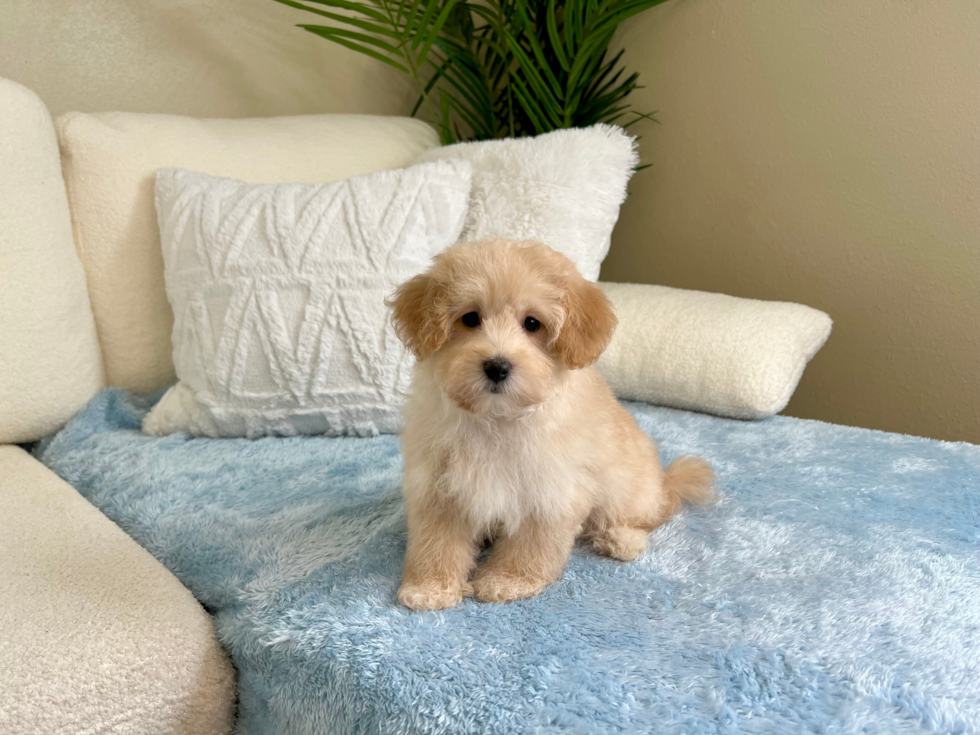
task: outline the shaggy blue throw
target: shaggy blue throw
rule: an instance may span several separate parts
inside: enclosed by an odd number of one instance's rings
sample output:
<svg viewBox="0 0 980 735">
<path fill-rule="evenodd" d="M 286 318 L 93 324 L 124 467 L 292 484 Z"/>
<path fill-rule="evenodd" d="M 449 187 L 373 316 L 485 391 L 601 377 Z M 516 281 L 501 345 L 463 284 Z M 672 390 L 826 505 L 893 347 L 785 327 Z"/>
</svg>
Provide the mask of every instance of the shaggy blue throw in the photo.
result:
<svg viewBox="0 0 980 735">
<path fill-rule="evenodd" d="M 259 440 L 148 438 L 138 431 L 150 401 L 111 390 L 101 394 L 60 433 L 37 448 L 38 456 L 165 564 L 213 614 L 218 634 L 239 669 L 239 733 L 774 733 L 978 733 L 980 724 L 980 448 L 786 418 L 747 423 L 638 404 L 628 406 L 643 428 L 658 439 L 665 461 L 687 451 L 708 457 L 720 476 L 721 502 L 711 509 L 685 512 L 651 536 L 651 551 L 635 564 L 609 561 L 580 546 L 563 579 L 535 599 L 504 605 L 468 601 L 446 612 L 412 613 L 395 603 L 407 533 L 399 496 L 401 462 L 395 438 L 268 438 Z"/>
</svg>

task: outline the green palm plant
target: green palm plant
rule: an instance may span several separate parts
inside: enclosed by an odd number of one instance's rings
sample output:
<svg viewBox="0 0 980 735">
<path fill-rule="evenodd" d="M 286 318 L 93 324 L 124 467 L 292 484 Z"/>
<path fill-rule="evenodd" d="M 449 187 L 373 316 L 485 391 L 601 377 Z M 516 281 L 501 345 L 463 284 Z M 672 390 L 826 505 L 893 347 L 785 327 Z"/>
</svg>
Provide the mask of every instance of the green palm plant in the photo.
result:
<svg viewBox="0 0 980 735">
<path fill-rule="evenodd" d="M 623 51 L 611 55 L 608 49 L 621 22 L 666 0 L 429 0 L 275 0 L 329 20 L 331 24 L 302 24 L 298 26 L 330 41 L 379 60 L 410 76 L 420 91 L 412 116 L 425 110 L 438 129 L 443 143 L 534 135 L 561 128 L 582 127 L 602 122 L 628 126 L 651 115 L 631 110 L 626 98 L 637 88 L 638 73 L 627 74 L 621 62 Z"/>
</svg>

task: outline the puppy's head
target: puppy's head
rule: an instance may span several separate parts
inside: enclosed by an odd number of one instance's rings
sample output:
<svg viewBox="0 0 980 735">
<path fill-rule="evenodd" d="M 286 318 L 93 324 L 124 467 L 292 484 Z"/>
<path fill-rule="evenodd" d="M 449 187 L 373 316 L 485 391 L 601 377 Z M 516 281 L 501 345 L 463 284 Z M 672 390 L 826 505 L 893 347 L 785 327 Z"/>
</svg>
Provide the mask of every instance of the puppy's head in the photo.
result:
<svg viewBox="0 0 980 735">
<path fill-rule="evenodd" d="M 431 368 L 445 393 L 461 408 L 475 414 L 511 417 L 549 399 L 565 371 L 592 365 L 606 347 L 617 321 L 604 294 L 593 284 L 585 280 L 568 258 L 539 243 L 490 240 L 453 246 L 435 258 L 431 269 L 400 286 L 391 301 L 395 331 L 420 362 Z"/>
</svg>

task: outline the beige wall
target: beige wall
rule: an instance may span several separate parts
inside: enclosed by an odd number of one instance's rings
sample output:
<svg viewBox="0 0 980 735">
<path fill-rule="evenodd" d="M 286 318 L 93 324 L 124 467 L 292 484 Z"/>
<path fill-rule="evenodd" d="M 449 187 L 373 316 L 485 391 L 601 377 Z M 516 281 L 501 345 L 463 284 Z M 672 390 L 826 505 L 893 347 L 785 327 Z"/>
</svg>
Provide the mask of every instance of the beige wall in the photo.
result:
<svg viewBox="0 0 980 735">
<path fill-rule="evenodd" d="M 639 109 L 658 109 L 661 125 L 643 128 L 642 154 L 654 166 L 635 177 L 602 277 L 611 280 L 644 281 L 759 298 L 799 301 L 826 310 L 835 318 L 835 333 L 808 369 L 787 413 L 942 438 L 980 440 L 980 4 L 973 0 L 674 0 L 634 20 L 622 33 L 630 65 L 640 71 L 645 86 L 634 98 Z M 232 117 L 329 112 L 407 113 L 412 89 L 396 72 L 291 27 L 314 17 L 267 0 L 0 0 L 0 74 L 37 90 L 53 111 L 118 109 Z"/>
<path fill-rule="evenodd" d="M 657 109 L 660 124 L 643 127 L 642 157 L 653 166 L 634 177 L 602 276 L 608 280 L 636 280 L 757 298 L 799 301 L 829 312 L 836 322 L 833 335 L 811 364 L 786 412 L 792 415 L 942 438 L 980 442 L 980 4 L 974 0 L 676 0 L 640 16 L 621 34 L 628 64 L 641 73 L 642 89 L 633 100 L 640 109 Z"/>
<path fill-rule="evenodd" d="M 316 23 L 318 17 L 268 0 L 0 0 L 0 76 L 15 80 L 37 92 L 55 115 L 71 110 L 161 112 L 206 117 L 242 117 L 337 112 L 404 114 L 411 109 L 411 88 L 397 71 L 293 27 L 298 23 Z"/>
</svg>

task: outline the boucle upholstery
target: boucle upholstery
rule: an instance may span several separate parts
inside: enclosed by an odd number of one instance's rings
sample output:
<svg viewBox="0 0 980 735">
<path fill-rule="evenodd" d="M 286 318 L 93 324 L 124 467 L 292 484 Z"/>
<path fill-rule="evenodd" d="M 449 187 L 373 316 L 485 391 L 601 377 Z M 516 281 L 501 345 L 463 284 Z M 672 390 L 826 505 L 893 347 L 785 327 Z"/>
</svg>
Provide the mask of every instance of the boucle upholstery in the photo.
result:
<svg viewBox="0 0 980 735">
<path fill-rule="evenodd" d="M 0 446 L 0 691 L 0 731 L 5 735 L 44 733 L 109 733 L 157 735 L 218 735 L 231 730 L 235 702 L 233 669 L 215 637 L 211 617 L 170 572 L 66 483 L 20 448 Z"/>
<path fill-rule="evenodd" d="M 808 362 L 830 336 L 832 321 L 826 313 L 800 304 L 739 298 L 726 295 L 642 284 L 599 283 L 611 302 L 620 322 L 615 335 L 596 366 L 618 397 L 737 418 L 752 419 L 768 417 L 786 408 Z"/>
<path fill-rule="evenodd" d="M 33 441 L 58 429 L 104 385 L 100 350 L 86 288 L 84 274 L 73 245 L 68 205 L 62 180 L 57 143 L 48 110 L 35 93 L 13 82 L 0 78 L 0 280 L 0 444 Z"/>
</svg>

